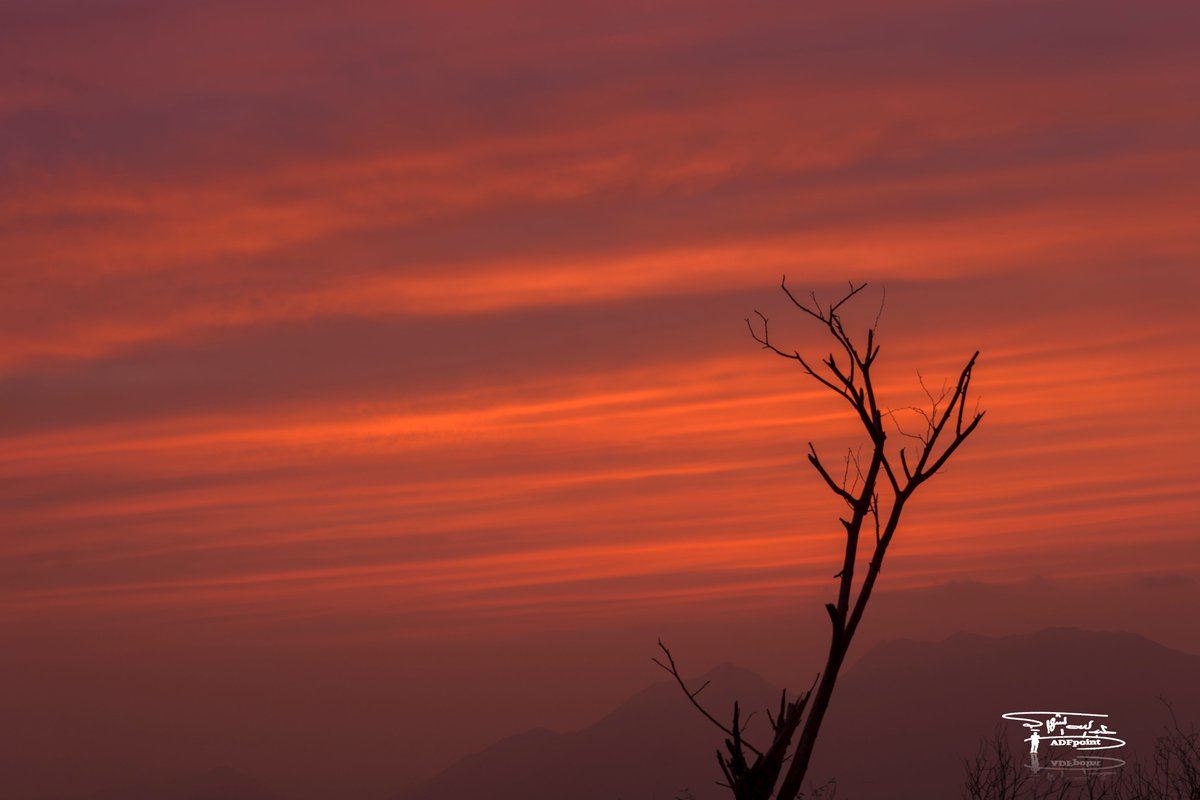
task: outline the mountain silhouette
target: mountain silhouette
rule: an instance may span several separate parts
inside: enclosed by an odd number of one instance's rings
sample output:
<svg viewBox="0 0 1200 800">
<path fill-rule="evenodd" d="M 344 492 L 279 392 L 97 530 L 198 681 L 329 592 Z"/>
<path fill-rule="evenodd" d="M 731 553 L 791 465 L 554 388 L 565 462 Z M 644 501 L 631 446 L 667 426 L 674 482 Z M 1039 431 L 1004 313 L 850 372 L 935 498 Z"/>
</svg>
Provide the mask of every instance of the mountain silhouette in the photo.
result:
<svg viewBox="0 0 1200 800">
<path fill-rule="evenodd" d="M 981 741 L 1001 730 L 1014 742 L 1024 735 L 1017 724 L 1001 720 L 1003 712 L 1051 710 L 1107 713 L 1109 724 L 1129 742 L 1125 757 L 1145 751 L 1170 717 L 1159 697 L 1169 698 L 1180 720 L 1200 720 L 1200 657 L 1170 649 L 1135 634 L 1060 628 L 997 638 L 959 632 L 939 642 L 897 640 L 878 644 L 842 675 L 808 774 L 818 783 L 835 778 L 839 800 L 915 797 L 957 797 L 963 781 L 963 761 L 975 753 Z M 643 689 L 606 717 L 582 730 L 562 734 L 541 728 L 510 737 L 460 761 L 424 783 L 395 796 L 394 800 L 464 800 L 487 797 L 497 800 L 673 800 L 686 788 L 696 800 L 726 800 L 728 792 L 719 786 L 715 752 L 725 737 L 692 707 L 672 680 Z M 765 739 L 759 726 L 765 709 L 777 709 L 780 691 L 753 673 L 726 663 L 688 685 L 712 682 L 700 697 L 723 722 L 737 697 L 745 713 L 760 712 L 747 736 Z"/>
<path fill-rule="evenodd" d="M 712 782 L 717 768 L 715 753 L 725 737 L 689 704 L 673 679 L 648 686 L 592 726 L 565 734 L 538 728 L 506 739 L 463 759 L 422 785 L 396 796 L 396 800 L 453 800 L 484 797 L 529 800 L 671 800 L 687 788 L 697 800 L 722 797 Z M 710 681 L 699 697 L 720 719 L 729 715 L 736 697 L 747 710 L 779 707 L 779 692 L 757 674 L 726 663 L 688 684 L 694 689 Z M 755 719 L 748 735 L 760 731 Z"/>
<path fill-rule="evenodd" d="M 857 662 L 840 683 L 811 766 L 812 776 L 837 777 L 839 797 L 864 798 L 906 796 L 956 797 L 963 782 L 963 760 L 973 755 L 982 740 L 1003 731 L 1014 747 L 1025 734 L 1018 724 L 1001 720 L 1002 713 L 1031 710 L 1104 713 L 1127 743 L 1122 759 L 1145 754 L 1170 717 L 1161 697 L 1170 701 L 1181 720 L 1200 720 L 1200 657 L 1170 649 L 1135 634 L 1056 628 L 1033 633 L 995 638 L 959 632 L 939 642 L 900 640 L 880 643 Z"/>
</svg>

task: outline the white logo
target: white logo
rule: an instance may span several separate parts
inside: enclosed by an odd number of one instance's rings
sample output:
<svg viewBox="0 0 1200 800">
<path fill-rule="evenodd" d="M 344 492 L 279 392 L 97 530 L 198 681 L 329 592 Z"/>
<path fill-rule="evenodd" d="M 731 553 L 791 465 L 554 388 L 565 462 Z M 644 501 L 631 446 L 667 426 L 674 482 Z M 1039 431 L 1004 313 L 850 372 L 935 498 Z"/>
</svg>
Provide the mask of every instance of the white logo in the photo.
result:
<svg viewBox="0 0 1200 800">
<path fill-rule="evenodd" d="M 1026 711 L 1004 713 L 1003 719 L 1020 722 L 1030 733 L 1023 741 L 1029 744 L 1030 761 L 1027 766 L 1035 772 L 1044 769 L 1077 770 L 1092 771 L 1115 768 L 1124 765 L 1124 760 L 1100 756 L 1078 756 L 1074 753 L 1121 748 L 1127 743 L 1107 724 L 1108 715 L 1099 713 L 1071 712 Z M 1049 756 L 1049 762 L 1043 765 L 1038 757 L 1040 752 Z"/>
</svg>

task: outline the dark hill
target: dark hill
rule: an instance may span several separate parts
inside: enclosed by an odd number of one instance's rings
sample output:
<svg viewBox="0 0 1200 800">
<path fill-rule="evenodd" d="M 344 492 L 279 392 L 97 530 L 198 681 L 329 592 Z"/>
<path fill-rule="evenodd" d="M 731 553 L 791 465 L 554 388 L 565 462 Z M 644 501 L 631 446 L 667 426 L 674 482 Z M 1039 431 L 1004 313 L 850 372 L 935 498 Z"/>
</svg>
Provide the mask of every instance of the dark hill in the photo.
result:
<svg viewBox="0 0 1200 800">
<path fill-rule="evenodd" d="M 1000 719 L 1004 712 L 1047 709 L 1108 713 L 1110 725 L 1130 742 L 1130 751 L 1144 748 L 1169 719 L 1159 696 L 1171 699 L 1181 720 L 1200 720 L 1200 659 L 1132 634 L 1061 628 L 998 638 L 960 633 L 938 642 L 899 640 L 880 643 L 843 674 L 809 773 L 818 783 L 836 777 L 839 800 L 958 797 L 963 778 L 963 761 L 1001 727 L 1016 738 L 1014 725 Z M 665 681 L 648 687 L 592 726 L 568 734 L 539 729 L 504 740 L 462 760 L 424 784 L 395 797 L 402 800 L 672 800 L 686 787 L 697 800 L 724 800 L 729 793 L 714 784 L 719 776 L 714 754 L 723 737 L 691 707 L 673 682 Z M 779 692 L 755 674 L 726 664 L 698 680 L 713 680 L 702 697 L 723 720 L 736 696 L 746 711 L 777 707 Z"/>
</svg>

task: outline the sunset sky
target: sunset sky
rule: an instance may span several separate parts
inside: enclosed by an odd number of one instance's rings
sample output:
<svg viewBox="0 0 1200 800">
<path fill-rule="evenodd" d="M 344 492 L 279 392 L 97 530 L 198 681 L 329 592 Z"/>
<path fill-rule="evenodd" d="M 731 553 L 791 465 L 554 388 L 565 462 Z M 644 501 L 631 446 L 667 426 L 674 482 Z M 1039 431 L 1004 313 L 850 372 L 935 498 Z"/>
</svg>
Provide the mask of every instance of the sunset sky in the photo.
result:
<svg viewBox="0 0 1200 800">
<path fill-rule="evenodd" d="M 1193 0 L 754 2 L 141 2 L 0 2 L 0 711 L 19 740 L 0 750 L 0 776 L 21 796 L 86 790 L 143 773 L 233 765 L 296 799 L 385 796 L 495 739 L 535 725 L 580 726 L 656 676 L 648 659 L 662 634 L 697 672 L 729 659 L 791 685 L 808 684 L 837 567 L 837 507 L 804 460 L 809 439 L 836 461 L 855 433 L 846 409 L 791 364 L 757 348 L 742 319 L 761 309 L 781 341 L 820 357 L 831 345 L 788 306 L 778 282 L 831 299 L 851 280 L 870 283 L 853 321 L 868 324 L 879 307 L 883 403 L 899 409 L 922 399 L 917 373 L 936 386 L 981 350 L 974 386 L 989 416 L 950 466 L 919 494 L 880 579 L 881 598 L 863 638 L 1037 629 L 1045 623 L 1128 629 L 1200 653 L 1200 626 L 1174 611 L 1200 601 L 1197 267 L 1200 250 L 1200 15 Z"/>
</svg>

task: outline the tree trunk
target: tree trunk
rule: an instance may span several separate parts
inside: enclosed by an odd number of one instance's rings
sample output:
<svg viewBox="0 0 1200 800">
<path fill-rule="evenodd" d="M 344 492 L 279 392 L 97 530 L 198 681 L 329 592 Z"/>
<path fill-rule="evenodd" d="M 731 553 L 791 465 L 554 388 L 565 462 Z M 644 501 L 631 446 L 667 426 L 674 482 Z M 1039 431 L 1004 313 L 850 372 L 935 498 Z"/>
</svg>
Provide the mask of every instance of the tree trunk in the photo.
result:
<svg viewBox="0 0 1200 800">
<path fill-rule="evenodd" d="M 849 642 L 835 641 L 831 646 L 825 669 L 818 686 L 810 702 L 806 719 L 788 771 L 778 792 L 776 800 L 795 800 L 800 792 L 823 719 L 833 693 L 836 682 Z"/>
</svg>

